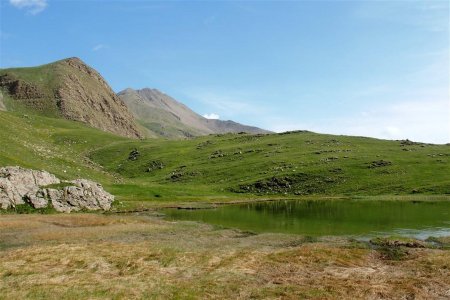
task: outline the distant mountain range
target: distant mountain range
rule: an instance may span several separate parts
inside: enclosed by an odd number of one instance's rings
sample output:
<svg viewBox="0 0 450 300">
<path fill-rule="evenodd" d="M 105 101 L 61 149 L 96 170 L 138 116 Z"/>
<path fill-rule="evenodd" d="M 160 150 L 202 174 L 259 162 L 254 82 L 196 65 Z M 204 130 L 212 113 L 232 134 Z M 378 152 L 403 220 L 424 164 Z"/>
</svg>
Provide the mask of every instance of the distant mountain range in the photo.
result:
<svg viewBox="0 0 450 300">
<path fill-rule="evenodd" d="M 257 133 L 269 133 L 269 131 L 254 127 L 244 125 L 231 121 L 225 121 L 205 118 L 178 101 L 156 89 L 145 88 L 140 90 L 134 90 L 129 88 L 117 94 L 123 101 L 131 112 L 142 126 L 146 129 L 146 133 L 151 136 L 178 137 L 190 137 L 218 133 L 238 132 Z"/>
<path fill-rule="evenodd" d="M 145 88 L 140 90 L 127 89 L 116 95 L 109 85 L 97 71 L 87 65 L 78 58 L 69 58 L 52 63 L 36 67 L 22 68 L 0 69 L 0 110 L 16 111 L 27 113 L 33 113 L 83 122 L 93 127 L 119 135 L 134 138 L 151 137 L 184 138 L 219 133 L 237 132 L 258 133 L 269 133 L 269 131 L 254 127 L 243 125 L 232 121 L 212 120 L 203 117 L 194 112 L 186 106 L 158 90 Z"/>
</svg>

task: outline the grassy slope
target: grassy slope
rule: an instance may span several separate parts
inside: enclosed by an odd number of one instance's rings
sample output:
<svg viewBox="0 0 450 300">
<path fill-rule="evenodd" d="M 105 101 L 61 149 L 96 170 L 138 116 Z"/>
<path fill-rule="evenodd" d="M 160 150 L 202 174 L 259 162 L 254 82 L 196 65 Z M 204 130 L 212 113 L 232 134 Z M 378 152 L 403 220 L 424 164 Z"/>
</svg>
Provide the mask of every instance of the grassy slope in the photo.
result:
<svg viewBox="0 0 450 300">
<path fill-rule="evenodd" d="M 304 182 L 297 183 L 297 189 L 310 190 L 311 195 L 378 195 L 411 194 L 414 190 L 423 194 L 450 194 L 450 145 L 417 145 L 401 146 L 400 141 L 386 141 L 367 138 L 326 135 L 304 132 L 281 135 L 254 136 L 232 134 L 202 137 L 184 141 L 171 141 L 156 139 L 137 141 L 119 137 L 85 126 L 81 123 L 58 119 L 0 111 L 0 165 L 19 165 L 30 168 L 45 169 L 63 178 L 85 177 L 99 181 L 120 200 L 151 200 L 158 203 L 175 201 L 204 200 L 228 201 L 234 199 L 254 198 L 258 196 L 279 197 L 285 193 L 236 193 L 232 191 L 242 185 L 250 185 L 259 180 L 267 180 L 274 176 L 278 178 L 304 176 Z M 393 165 L 377 168 L 367 168 L 370 163 L 378 160 L 390 161 Z M 164 168 L 146 172 L 153 161 L 163 162 Z M 141 153 L 136 160 L 128 160 L 129 154 L 135 147 Z M 287 197 L 294 197 L 295 190 L 287 190 Z M 222 157 L 210 158 L 216 152 L 223 153 Z M 176 180 L 170 178 L 175 173 Z"/>
<path fill-rule="evenodd" d="M 31 100 L 12 100 L 6 92 L 3 93 L 5 104 L 8 110 L 27 113 L 39 113 L 43 115 L 55 117 L 60 116 L 53 93 L 54 88 L 59 84 L 58 78 L 62 73 L 61 67 L 56 64 L 48 64 L 36 67 L 20 68 L 0 69 L 0 75 L 7 74 L 14 76 L 15 78 L 19 78 L 27 82 L 32 82 L 40 91 L 44 93 L 44 97 L 39 101 L 39 105 Z"/>
<path fill-rule="evenodd" d="M 279 178 L 294 176 L 300 173 L 306 174 L 308 185 L 317 188 L 312 190 L 311 194 L 346 195 L 409 194 L 414 191 L 427 194 L 450 194 L 450 182 L 449 167 L 450 147 L 445 145 L 417 145 L 401 146 L 400 141 L 386 141 L 367 138 L 326 135 L 300 132 L 292 134 L 257 136 L 230 134 L 216 137 L 210 136 L 187 141 L 160 141 L 128 142 L 105 147 L 90 156 L 111 172 L 116 172 L 127 178 L 133 178 L 126 197 L 141 197 L 150 198 L 157 196 L 175 196 L 168 189 L 178 191 L 180 196 L 210 195 L 211 197 L 231 195 L 231 189 L 275 176 Z M 390 166 L 375 168 L 367 167 L 374 161 L 383 160 L 391 162 Z M 145 172 L 152 161 L 161 161 L 165 168 Z M 129 152 L 135 148 L 142 154 L 134 161 L 128 159 Z M 169 179 L 173 173 L 182 174 L 176 181 Z M 223 157 L 211 158 L 218 150 L 225 155 Z M 335 183 L 327 183 L 328 178 L 337 179 Z"/>
<path fill-rule="evenodd" d="M 107 184 L 114 181 L 114 177 L 104 171 L 93 162 L 89 161 L 85 154 L 92 149 L 107 144 L 120 141 L 125 141 L 126 139 L 88 127 L 78 122 L 33 115 L 25 115 L 18 113 L 0 112 L 0 166 L 15 165 L 37 169 L 44 169 L 55 174 L 59 177 L 69 179 L 80 177 L 90 178 Z"/>
</svg>

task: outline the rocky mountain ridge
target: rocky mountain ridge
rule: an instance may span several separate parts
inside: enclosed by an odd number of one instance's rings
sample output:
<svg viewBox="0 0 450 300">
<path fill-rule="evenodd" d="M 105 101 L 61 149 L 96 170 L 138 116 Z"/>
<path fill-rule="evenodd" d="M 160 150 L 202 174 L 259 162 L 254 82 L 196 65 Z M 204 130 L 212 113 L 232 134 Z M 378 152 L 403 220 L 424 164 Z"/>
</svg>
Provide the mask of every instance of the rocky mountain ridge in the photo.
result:
<svg viewBox="0 0 450 300">
<path fill-rule="evenodd" d="M 211 134 L 246 132 L 254 134 L 267 133 L 271 132 L 256 127 L 248 126 L 231 121 L 227 121 L 206 119 L 175 99 L 155 89 L 144 88 L 139 90 L 127 89 L 116 95 L 104 78 L 94 69 L 78 58 L 73 57 L 36 67 L 0 69 L 0 110 L 4 110 L 48 116 L 82 122 L 92 127 L 121 136 L 133 138 L 152 137 L 185 138 Z"/>
<path fill-rule="evenodd" d="M 32 68 L 0 69 L 0 89 L 5 93 L 3 102 L 7 110 L 18 111 L 29 111 L 51 116 L 61 117 L 67 119 L 82 122 L 99 129 L 119 135 L 138 139 L 141 135 L 130 112 L 99 73 L 76 57 L 58 61 L 50 64 Z"/>
<path fill-rule="evenodd" d="M 190 108 L 166 94 L 156 89 L 147 88 L 136 90 L 129 88 L 118 93 L 118 95 L 128 107 L 135 117 L 152 134 L 169 137 L 188 137 L 205 135 L 209 134 L 232 133 L 244 132 L 253 134 L 270 133 L 269 131 L 254 127 L 240 124 L 236 122 L 211 119 L 207 119 L 191 110 Z"/>
</svg>

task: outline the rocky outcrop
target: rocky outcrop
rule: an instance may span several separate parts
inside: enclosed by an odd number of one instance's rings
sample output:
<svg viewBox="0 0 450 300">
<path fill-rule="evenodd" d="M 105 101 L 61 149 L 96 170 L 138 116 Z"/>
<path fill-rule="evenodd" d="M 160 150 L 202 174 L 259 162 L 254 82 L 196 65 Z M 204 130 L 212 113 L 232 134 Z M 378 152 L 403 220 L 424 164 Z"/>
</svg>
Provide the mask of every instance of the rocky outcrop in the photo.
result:
<svg viewBox="0 0 450 300">
<path fill-rule="evenodd" d="M 86 123 L 94 127 L 120 135 L 130 137 L 137 138 L 141 137 L 140 133 L 136 126 L 134 119 L 123 102 L 114 92 L 108 84 L 98 72 L 84 63 L 78 58 L 69 58 L 56 63 L 61 70 L 60 75 L 61 84 L 56 88 L 55 95 L 58 102 L 60 111 L 65 118 Z"/>
<path fill-rule="evenodd" d="M 66 119 L 82 122 L 99 129 L 119 135 L 134 138 L 140 138 L 141 134 L 133 117 L 127 107 L 98 72 L 84 63 L 78 58 L 70 58 L 30 69 L 26 68 L 0 69 L 0 90 L 8 96 L 8 100 L 25 107 L 30 111 L 54 117 L 62 117 Z M 15 105 L 11 105 L 10 109 L 14 110 Z M 32 71 L 34 76 L 28 76 Z"/>
<path fill-rule="evenodd" d="M 28 195 L 33 195 L 37 193 L 41 186 L 45 186 L 60 183 L 60 180 L 53 175 L 45 171 L 39 171 L 26 169 L 19 167 L 5 167 L 0 169 L 0 204 L 2 209 L 6 209 L 10 207 L 14 207 L 17 205 L 25 204 L 24 198 Z"/>
<path fill-rule="evenodd" d="M 57 211 L 66 212 L 77 211 L 81 209 L 92 210 L 109 210 L 114 199 L 112 195 L 104 191 L 101 185 L 95 182 L 84 179 L 78 179 L 70 182 L 74 186 L 65 186 L 62 190 L 48 189 L 46 191 L 48 196 L 53 206 Z"/>
<path fill-rule="evenodd" d="M 0 76 L 0 87 L 6 89 L 10 95 L 17 99 L 25 99 L 42 98 L 44 95 L 44 93 L 40 91 L 40 89 L 36 86 L 23 80 L 15 78 L 9 74 L 5 74 Z"/>
<path fill-rule="evenodd" d="M 52 206 L 57 212 L 68 212 L 84 210 L 109 210 L 115 197 L 106 192 L 100 184 L 86 179 L 78 179 L 71 181 L 61 181 L 53 175 L 45 171 L 30 170 L 19 167 L 4 167 L 0 169 L 0 208 L 7 209 L 16 207 L 19 205 L 30 205 L 34 208 L 39 209 L 45 208 Z M 59 183 L 60 187 L 49 187 L 50 185 L 58 185 Z"/>
</svg>

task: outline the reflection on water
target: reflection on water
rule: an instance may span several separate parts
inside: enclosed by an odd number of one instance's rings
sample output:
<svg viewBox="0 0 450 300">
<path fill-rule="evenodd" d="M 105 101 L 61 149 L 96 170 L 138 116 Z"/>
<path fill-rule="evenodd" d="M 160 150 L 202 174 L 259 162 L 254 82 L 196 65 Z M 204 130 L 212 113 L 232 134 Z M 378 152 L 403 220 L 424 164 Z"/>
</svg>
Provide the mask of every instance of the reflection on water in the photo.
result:
<svg viewBox="0 0 450 300">
<path fill-rule="evenodd" d="M 277 232 L 292 233 L 315 236 L 338 235 L 357 235 L 361 236 L 392 235 L 412 236 L 423 239 L 432 236 L 450 236 L 450 202 L 441 201 L 437 202 L 378 201 L 334 200 L 315 200 L 311 201 L 299 200 L 287 200 L 285 201 L 262 202 L 237 205 L 227 205 L 216 209 L 198 210 L 166 210 L 165 212 L 168 218 L 174 219 L 202 221 L 208 223 L 258 232 Z"/>
</svg>

